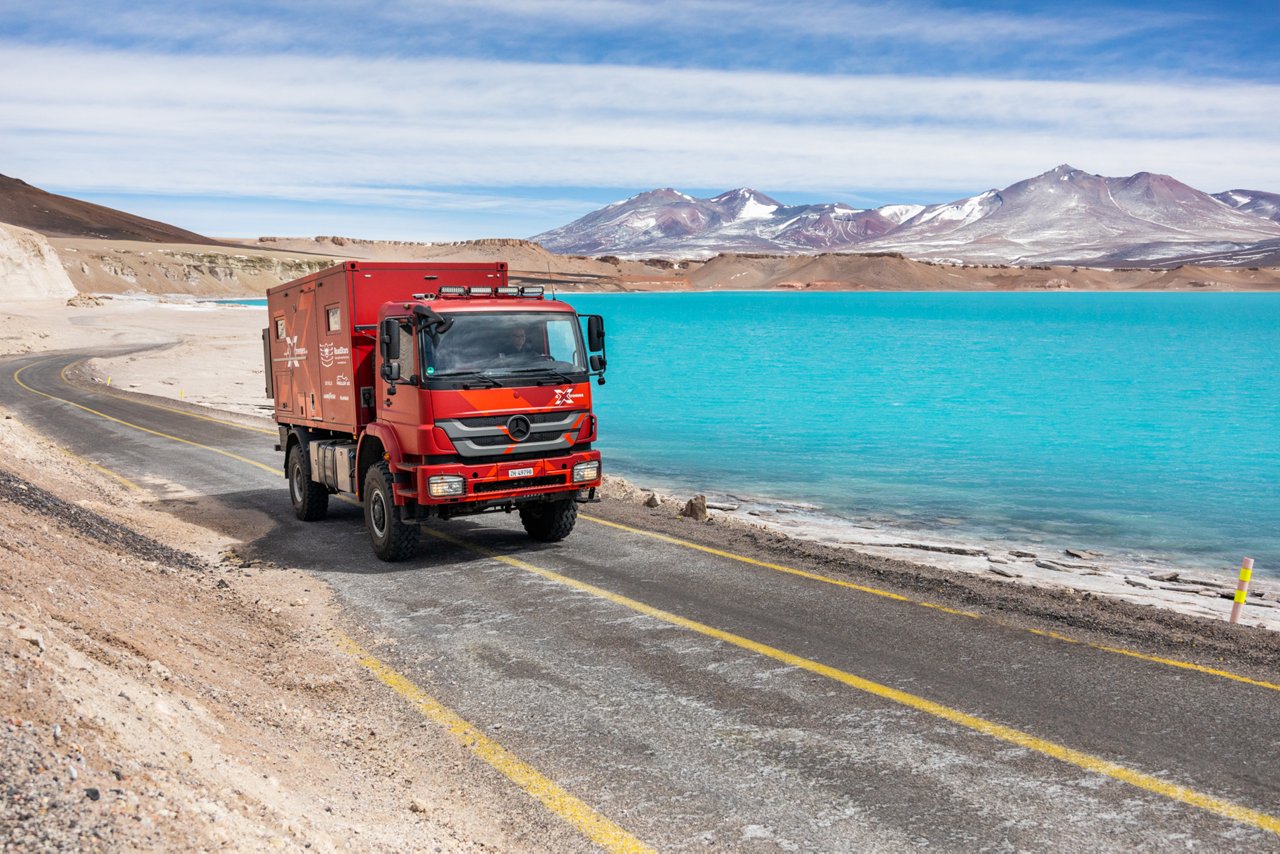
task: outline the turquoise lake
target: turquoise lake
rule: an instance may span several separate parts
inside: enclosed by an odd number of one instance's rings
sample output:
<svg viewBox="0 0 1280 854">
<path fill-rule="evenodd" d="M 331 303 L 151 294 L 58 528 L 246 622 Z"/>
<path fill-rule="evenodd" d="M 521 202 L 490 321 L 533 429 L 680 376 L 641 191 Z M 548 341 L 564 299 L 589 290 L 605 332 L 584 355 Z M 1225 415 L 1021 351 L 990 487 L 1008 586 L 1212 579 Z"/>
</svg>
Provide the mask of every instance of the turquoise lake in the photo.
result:
<svg viewBox="0 0 1280 854">
<path fill-rule="evenodd" d="M 946 535 L 1086 548 L 1112 554 L 1232 572 L 1244 555 L 1256 558 L 1258 575 L 1280 576 L 1280 294 L 894 293 L 704 293 L 700 294 L 578 295 L 564 298 L 579 310 L 607 316 L 609 365 L 606 385 L 595 390 L 606 470 L 646 485 L 814 505 L 813 512 L 861 523 L 869 521 Z"/>
</svg>

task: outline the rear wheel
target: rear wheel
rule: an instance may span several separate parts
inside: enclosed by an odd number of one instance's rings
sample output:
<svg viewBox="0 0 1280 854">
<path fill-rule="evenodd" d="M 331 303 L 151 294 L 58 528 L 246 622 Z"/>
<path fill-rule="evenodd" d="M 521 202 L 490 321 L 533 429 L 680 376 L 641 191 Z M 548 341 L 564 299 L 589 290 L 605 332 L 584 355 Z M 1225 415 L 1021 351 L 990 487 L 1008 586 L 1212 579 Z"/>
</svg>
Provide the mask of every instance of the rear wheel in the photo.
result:
<svg viewBox="0 0 1280 854">
<path fill-rule="evenodd" d="M 305 521 L 315 521 L 324 519 L 327 514 L 329 495 L 328 488 L 311 480 L 310 463 L 309 458 L 302 445 L 294 445 L 289 452 L 286 469 L 288 478 L 291 501 L 298 519 Z"/>
<path fill-rule="evenodd" d="M 531 538 L 543 542 L 556 542 L 562 540 L 572 532 L 576 521 L 577 505 L 572 499 L 526 504 L 522 505 L 519 510 L 522 523 L 527 533 Z"/>
<path fill-rule="evenodd" d="M 374 552 L 381 560 L 392 562 L 401 561 L 413 556 L 417 548 L 420 531 L 417 525 L 406 523 L 400 519 L 394 503 L 392 487 L 393 482 L 389 467 L 384 460 L 370 467 L 365 477 L 363 493 L 365 522 Z"/>
</svg>

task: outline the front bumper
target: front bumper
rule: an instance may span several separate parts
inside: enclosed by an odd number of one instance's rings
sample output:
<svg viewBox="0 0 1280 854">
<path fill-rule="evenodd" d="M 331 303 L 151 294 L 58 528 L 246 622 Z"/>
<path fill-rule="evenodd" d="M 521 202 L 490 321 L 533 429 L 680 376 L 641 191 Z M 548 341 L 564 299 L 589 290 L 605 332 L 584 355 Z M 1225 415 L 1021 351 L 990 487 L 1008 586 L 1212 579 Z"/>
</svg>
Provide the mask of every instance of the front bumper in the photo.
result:
<svg viewBox="0 0 1280 854">
<path fill-rule="evenodd" d="M 601 485 L 601 476 L 588 481 L 572 481 L 574 466 L 587 461 L 600 462 L 600 452 L 592 450 L 544 458 L 483 465 L 469 465 L 458 463 L 416 466 L 413 470 L 413 487 L 397 488 L 397 504 L 412 500 L 421 505 L 436 507 L 480 502 L 490 504 L 560 493 L 575 493 L 579 490 L 597 488 Z M 429 479 L 440 476 L 461 477 L 464 482 L 464 494 L 435 498 L 430 494 Z"/>
</svg>

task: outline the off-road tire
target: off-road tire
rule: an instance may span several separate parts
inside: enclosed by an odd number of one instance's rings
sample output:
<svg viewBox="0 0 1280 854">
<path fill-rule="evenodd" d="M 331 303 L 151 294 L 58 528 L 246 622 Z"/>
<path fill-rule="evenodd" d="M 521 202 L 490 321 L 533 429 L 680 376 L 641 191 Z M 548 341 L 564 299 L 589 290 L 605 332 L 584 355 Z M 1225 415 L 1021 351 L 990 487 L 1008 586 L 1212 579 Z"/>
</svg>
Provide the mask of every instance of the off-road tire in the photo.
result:
<svg viewBox="0 0 1280 854">
<path fill-rule="evenodd" d="M 317 521 L 326 518 L 330 493 L 325 486 L 311 480 L 310 460 L 303 446 L 299 444 L 292 447 L 288 455 L 286 468 L 291 502 L 298 519 L 305 521 Z"/>
<path fill-rule="evenodd" d="M 387 462 L 381 461 L 369 467 L 364 480 L 363 496 L 365 523 L 374 552 L 379 559 L 389 562 L 396 562 L 406 560 L 415 554 L 419 540 L 420 530 L 416 524 L 410 524 L 401 520 L 394 503 L 392 487 L 393 479 Z"/>
<path fill-rule="evenodd" d="M 519 509 L 521 521 L 528 535 L 535 540 L 548 543 L 563 540 L 572 532 L 576 521 L 577 505 L 572 499 L 523 504 Z"/>
</svg>

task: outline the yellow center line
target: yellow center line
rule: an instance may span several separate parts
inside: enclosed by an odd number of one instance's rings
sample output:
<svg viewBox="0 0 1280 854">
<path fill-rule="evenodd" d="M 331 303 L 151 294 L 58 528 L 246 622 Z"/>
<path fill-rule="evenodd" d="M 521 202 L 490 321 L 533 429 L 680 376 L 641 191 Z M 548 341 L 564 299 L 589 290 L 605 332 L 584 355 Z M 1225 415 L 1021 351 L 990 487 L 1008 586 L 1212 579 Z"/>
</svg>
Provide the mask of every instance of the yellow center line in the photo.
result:
<svg viewBox="0 0 1280 854">
<path fill-rule="evenodd" d="M 20 386 L 28 391 L 46 398 L 64 403 L 95 415 L 112 422 L 153 435 L 221 455 L 266 471 L 277 476 L 283 477 L 283 470 L 269 466 L 239 455 L 214 447 L 202 444 L 148 428 L 117 418 L 78 403 L 37 390 L 26 384 L 21 378 L 21 374 L 28 369 L 44 362 L 24 366 L 13 373 L 13 379 Z"/>
<path fill-rule="evenodd" d="M 675 614 L 582 581 L 479 546 L 431 528 L 423 528 L 429 535 L 550 581 L 605 600 L 658 620 L 819 675 L 872 695 L 936 717 L 1007 743 L 1033 751 L 1093 773 L 1101 774 L 1157 795 L 1280 835 L 1280 818 L 1221 799 L 1092 755 L 870 680 L 853 674 Z"/>
<path fill-rule="evenodd" d="M 1056 632 L 1015 626 L 972 612 L 954 609 L 926 601 L 917 600 L 881 589 L 857 584 L 843 580 L 782 565 L 766 562 L 670 536 L 625 525 L 580 513 L 578 518 L 598 524 L 742 563 L 912 604 L 968 618 L 977 619 L 1007 628 L 1020 630 L 1068 643 L 1082 645 L 1101 651 L 1222 678 L 1274 691 L 1280 691 L 1280 684 L 1255 679 L 1231 672 L 1181 660 L 1166 658 L 1136 651 L 1073 638 Z"/>
<path fill-rule="evenodd" d="M 146 401 L 132 395 L 107 388 L 97 387 L 95 391 L 125 402 L 139 405 L 162 411 L 186 416 L 190 418 L 218 424 L 244 430 L 273 436 L 278 435 L 278 431 L 270 429 L 251 426 L 183 410 Z M 59 376 L 63 382 L 74 387 L 67 375 L 70 370 L 86 361 L 86 358 L 69 363 L 61 369 Z"/>
<path fill-rule="evenodd" d="M 407 678 L 373 656 L 347 635 L 338 634 L 336 638 L 339 648 L 352 656 L 382 683 L 411 704 L 427 719 L 443 728 L 459 743 L 471 751 L 605 850 L 613 852 L 649 852 L 654 850 L 554 782 L 428 694 Z"/>
</svg>

